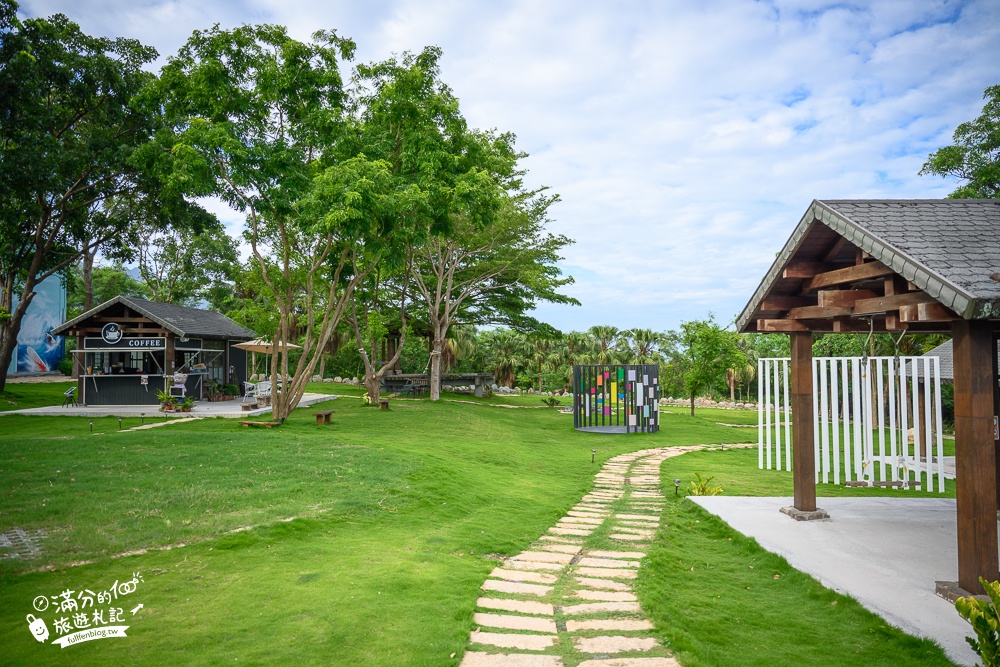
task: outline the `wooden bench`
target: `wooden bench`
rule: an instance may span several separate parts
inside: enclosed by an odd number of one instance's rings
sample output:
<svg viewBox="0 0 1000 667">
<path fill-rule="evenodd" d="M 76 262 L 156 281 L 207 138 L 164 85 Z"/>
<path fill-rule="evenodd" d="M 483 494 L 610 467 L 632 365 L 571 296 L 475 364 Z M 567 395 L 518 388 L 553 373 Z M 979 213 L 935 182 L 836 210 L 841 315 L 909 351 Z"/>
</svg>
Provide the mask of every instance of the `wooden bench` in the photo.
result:
<svg viewBox="0 0 1000 667">
<path fill-rule="evenodd" d="M 329 411 L 314 413 L 313 415 L 316 419 L 317 425 L 327 424 L 331 423 L 331 415 L 335 411 L 331 410 Z"/>
<path fill-rule="evenodd" d="M 280 426 L 282 422 L 277 421 L 271 422 L 262 422 L 240 421 L 239 423 L 244 427 L 264 427 L 269 429 L 278 426 Z"/>
</svg>

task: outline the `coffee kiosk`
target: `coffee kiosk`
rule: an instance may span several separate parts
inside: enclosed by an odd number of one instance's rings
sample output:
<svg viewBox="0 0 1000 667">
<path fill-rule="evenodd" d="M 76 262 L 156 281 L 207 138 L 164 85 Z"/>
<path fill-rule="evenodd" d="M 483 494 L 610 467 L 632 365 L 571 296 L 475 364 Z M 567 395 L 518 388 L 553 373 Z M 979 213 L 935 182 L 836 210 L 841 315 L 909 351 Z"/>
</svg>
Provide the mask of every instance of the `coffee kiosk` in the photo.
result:
<svg viewBox="0 0 1000 667">
<path fill-rule="evenodd" d="M 51 334 L 76 337 L 77 348 L 74 352 L 74 374 L 78 376 L 77 400 L 84 405 L 157 405 L 157 391 L 199 399 L 207 397 L 211 383 L 241 385 L 247 378 L 247 353 L 233 345 L 255 338 L 257 334 L 221 314 L 207 310 L 118 296 L 53 329 Z"/>
</svg>

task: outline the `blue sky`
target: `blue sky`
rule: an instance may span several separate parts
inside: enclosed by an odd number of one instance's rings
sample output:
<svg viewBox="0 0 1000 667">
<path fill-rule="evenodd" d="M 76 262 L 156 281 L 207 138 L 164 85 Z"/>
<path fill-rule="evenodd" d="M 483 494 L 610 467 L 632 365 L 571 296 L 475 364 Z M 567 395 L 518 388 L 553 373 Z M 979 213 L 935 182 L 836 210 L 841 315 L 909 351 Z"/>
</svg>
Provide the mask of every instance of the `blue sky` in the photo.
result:
<svg viewBox="0 0 1000 667">
<path fill-rule="evenodd" d="M 144 0 L 75 1 L 22 2 L 21 15 L 67 14 L 89 33 L 133 37 L 156 47 L 165 59 L 197 28 L 261 22 L 282 23 L 303 40 L 315 30 L 332 28 L 358 42 L 358 63 L 433 44 L 443 48 L 442 78 L 453 88 L 471 125 L 516 133 L 532 185 L 547 185 L 563 199 L 552 210 L 551 230 L 575 238 L 562 265 L 577 281 L 567 291 L 583 303 L 582 307 L 542 305 L 537 315 L 564 331 L 598 324 L 666 330 L 712 312 L 725 323 L 738 314 L 813 198 L 939 198 L 954 190 L 954 182 L 916 175 L 929 152 L 949 143 L 956 124 L 980 115 L 983 89 L 1000 81 L 1000 4 L 994 0 L 964 2 L 904 0 L 874 2 L 762 1 L 725 0 L 636 2 L 357 0 L 209 2 Z M 213 208 L 236 234 L 242 218 L 217 204 Z"/>
</svg>

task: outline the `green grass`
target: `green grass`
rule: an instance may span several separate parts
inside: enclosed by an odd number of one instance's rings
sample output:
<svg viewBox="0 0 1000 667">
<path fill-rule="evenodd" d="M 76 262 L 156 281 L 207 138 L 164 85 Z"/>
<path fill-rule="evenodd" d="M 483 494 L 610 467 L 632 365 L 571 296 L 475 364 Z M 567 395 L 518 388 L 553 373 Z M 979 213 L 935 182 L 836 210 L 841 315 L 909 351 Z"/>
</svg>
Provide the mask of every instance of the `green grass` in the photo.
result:
<svg viewBox="0 0 1000 667">
<path fill-rule="evenodd" d="M 8 416 L 0 418 L 0 531 L 13 526 L 48 532 L 42 557 L 33 561 L 0 560 L 0 635 L 6 664 L 262 664 L 455 665 L 466 648 L 479 587 L 499 555 L 515 554 L 536 539 L 592 486 L 594 474 L 605 460 L 620 453 L 653 447 L 756 439 L 755 431 L 720 426 L 704 416 L 668 415 L 659 434 L 624 436 L 577 433 L 568 417 L 553 410 L 509 410 L 445 401 L 435 404 L 421 398 L 392 401 L 389 412 L 362 407 L 359 389 L 326 383 L 309 386 L 344 398 L 297 411 L 282 428 L 271 430 L 244 430 L 233 420 L 207 420 L 121 434 L 115 418 L 95 419 L 93 436 L 86 418 Z M 35 596 L 105 588 L 127 578 L 141 571 L 143 580 L 127 607 L 142 602 L 145 608 L 129 619 L 128 638 L 89 642 L 62 650 L 37 644 L 25 629 Z M 683 538 L 668 531 L 643 570 L 640 599 L 655 615 L 658 636 L 679 651 L 687 664 L 744 664 L 716 658 L 747 652 L 746 635 L 720 633 L 718 625 L 691 625 L 691 646 L 677 640 L 662 606 L 671 589 L 656 588 L 678 574 L 665 551 Z M 881 628 L 879 619 L 859 608 L 812 605 L 812 597 L 833 595 L 790 570 L 782 604 L 807 610 L 815 624 L 833 634 L 873 627 L 866 650 L 891 655 L 917 641 Z M 752 643 L 753 653 L 769 664 L 858 664 L 850 651 L 832 660 L 812 633 Z M 691 470 L 743 477 L 756 486 L 755 452 L 691 453 L 667 463 L 692 462 Z M 788 473 L 766 473 L 761 490 L 792 482 Z M 322 408 L 335 409 L 331 426 L 317 426 L 310 413 Z M 719 559 L 738 558 L 748 546 L 725 541 Z M 933 651 L 917 648 L 911 664 L 936 664 Z M 704 599 L 716 583 L 700 581 L 696 598 Z M 512 399 L 496 397 L 480 401 L 505 405 Z M 717 653 L 716 643 L 729 644 L 729 654 Z M 40 614 L 52 627 L 53 614 Z"/>
<path fill-rule="evenodd" d="M 77 383 L 70 381 L 38 383 L 7 383 L 4 391 L 0 392 L 0 411 L 7 411 L 55 405 L 61 405 L 64 399 L 63 393 Z"/>
</svg>

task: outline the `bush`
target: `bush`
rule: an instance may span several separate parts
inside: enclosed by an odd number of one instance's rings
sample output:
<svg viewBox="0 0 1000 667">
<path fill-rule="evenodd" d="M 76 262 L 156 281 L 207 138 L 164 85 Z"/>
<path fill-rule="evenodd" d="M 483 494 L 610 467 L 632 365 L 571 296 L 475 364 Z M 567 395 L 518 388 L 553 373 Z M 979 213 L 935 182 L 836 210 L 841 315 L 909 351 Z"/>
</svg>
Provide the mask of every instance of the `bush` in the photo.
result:
<svg viewBox="0 0 1000 667">
<path fill-rule="evenodd" d="M 67 376 L 72 375 L 73 365 L 73 360 L 67 357 L 59 361 L 56 367 L 57 370 Z"/>
<path fill-rule="evenodd" d="M 965 637 L 967 642 L 982 660 L 983 667 L 995 667 L 1000 666 L 1000 636 L 998 636 L 998 626 L 1000 626 L 1000 615 L 998 611 L 1000 607 L 1000 582 L 988 582 L 980 576 L 979 581 L 990 600 L 984 601 L 974 597 L 958 598 L 955 603 L 956 609 L 963 618 L 971 624 L 978 638 Z"/>
</svg>

